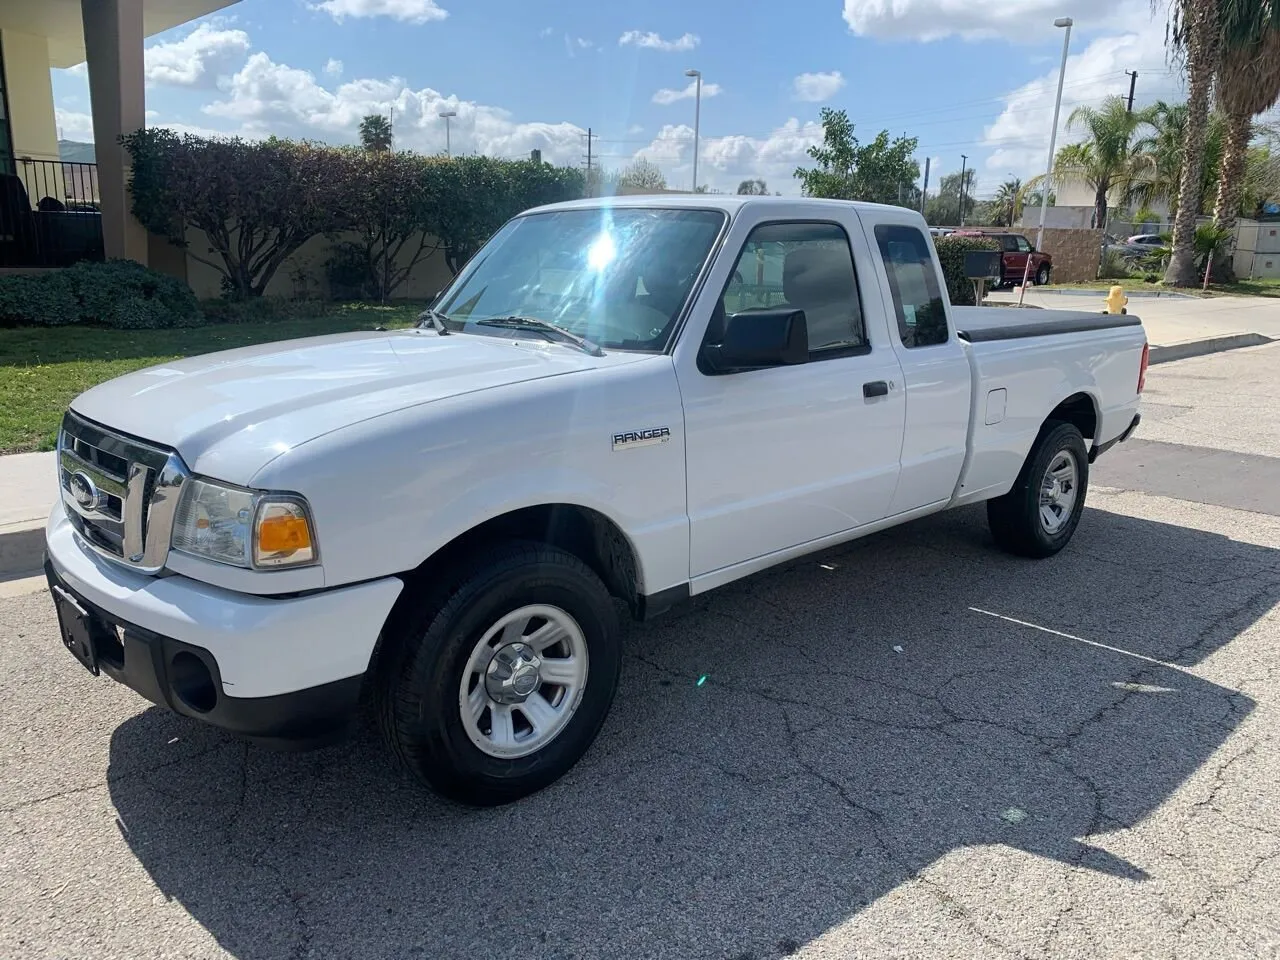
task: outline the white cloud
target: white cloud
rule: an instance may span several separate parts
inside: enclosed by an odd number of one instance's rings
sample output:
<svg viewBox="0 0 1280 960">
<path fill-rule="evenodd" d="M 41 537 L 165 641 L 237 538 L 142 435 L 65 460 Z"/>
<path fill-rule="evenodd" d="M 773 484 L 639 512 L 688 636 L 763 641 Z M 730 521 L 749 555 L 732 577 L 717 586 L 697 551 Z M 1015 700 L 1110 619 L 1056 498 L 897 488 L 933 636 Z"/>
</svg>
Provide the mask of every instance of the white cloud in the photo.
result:
<svg viewBox="0 0 1280 960">
<path fill-rule="evenodd" d="M 633 124 L 627 128 L 627 133 L 633 135 L 643 133 L 644 129 L 644 126 L 640 124 Z"/>
<path fill-rule="evenodd" d="M 445 123 L 437 115 L 448 109 L 458 113 L 450 122 L 450 142 L 454 155 L 476 153 L 509 158 L 527 157 L 533 148 L 542 150 L 545 161 L 577 166 L 584 150 L 586 130 L 568 122 L 516 122 L 507 110 L 445 95 L 430 88 L 413 89 L 401 78 L 351 80 L 329 90 L 310 72 L 274 62 L 265 52 L 256 52 L 226 84 L 223 97 L 203 108 L 208 116 L 229 122 L 228 132 L 256 138 L 271 135 L 355 143 L 360 119 L 369 113 L 393 114 L 396 146 L 428 153 L 445 151 Z"/>
<path fill-rule="evenodd" d="M 1067 119 L 1074 108 L 1083 105 L 1099 106 L 1105 96 L 1127 92 L 1125 70 L 1137 69 L 1139 73 L 1137 106 L 1160 98 L 1171 100 L 1182 97 L 1178 72 L 1171 72 L 1165 62 L 1163 31 L 1152 30 L 1146 0 L 1129 5 L 1134 30 L 1116 35 L 1098 37 L 1067 60 L 1057 145 L 1080 139 L 1080 132 L 1067 130 Z M 1003 178 L 1010 173 L 1023 177 L 1044 172 L 1059 71 L 1056 67 L 1008 94 L 1001 113 L 985 130 L 983 144 L 993 150 L 984 165 L 988 171 Z"/>
<path fill-rule="evenodd" d="M 383 16 L 399 21 L 419 24 L 446 19 L 448 12 L 440 7 L 432 0 L 323 0 L 312 5 L 312 9 L 324 11 L 340 23 L 347 17 L 358 18 L 369 18 Z"/>
<path fill-rule="evenodd" d="M 851 31 L 857 35 L 928 41 L 955 35 L 968 39 L 1000 37 L 1017 42 L 1035 43 L 1051 38 L 1055 33 L 1052 23 L 1056 17 L 1069 13 L 1080 23 L 1096 28 L 1109 22 L 1117 5 L 1116 0 L 1074 0 L 1067 10 L 1061 0 L 1024 0 L 1014 3 L 975 3 L 970 0 L 843 0 L 843 16 Z"/>
<path fill-rule="evenodd" d="M 336 77 L 342 75 L 344 68 L 344 63 L 341 59 L 329 58 L 324 67 L 324 72 L 328 75 Z"/>
<path fill-rule="evenodd" d="M 686 33 L 673 40 L 665 40 L 656 32 L 643 32 L 636 30 L 629 30 L 622 34 L 618 42 L 621 46 L 630 45 L 642 48 L 654 49 L 669 52 L 685 52 L 693 50 L 700 42 L 700 38 L 696 34 Z"/>
<path fill-rule="evenodd" d="M 543 38 L 551 37 L 550 36 L 555 33 L 555 27 L 545 27 L 539 31 L 538 37 Z"/>
<path fill-rule="evenodd" d="M 575 37 L 569 34 L 564 34 L 564 42 L 567 55 L 571 58 L 575 56 L 576 51 L 591 49 L 595 47 L 594 42 L 586 38 L 580 37 Z"/>
<path fill-rule="evenodd" d="M 144 50 L 144 73 L 148 83 L 190 87 L 213 87 L 220 76 L 230 71 L 242 62 L 250 47 L 249 34 L 237 29 L 220 29 L 208 23 L 202 23 L 180 40 L 157 43 Z"/>
<path fill-rule="evenodd" d="M 60 107 L 55 107 L 55 120 L 58 138 L 75 141 L 93 141 L 93 127 L 91 115 L 83 112 L 67 110 Z"/>
<path fill-rule="evenodd" d="M 652 98 L 653 102 L 660 105 L 669 105 L 684 99 L 693 99 L 697 94 L 697 81 L 693 80 L 684 89 L 678 90 L 663 88 L 656 91 Z M 702 98 L 714 97 L 722 92 L 720 85 L 712 83 L 703 83 L 701 91 Z"/>
<path fill-rule="evenodd" d="M 742 179 L 765 179 L 770 190 L 791 195 L 800 191 L 793 175 L 796 168 L 810 163 L 806 150 L 822 140 L 822 124 L 791 118 L 765 137 L 732 136 L 701 138 L 699 149 L 699 182 L 717 189 L 731 193 Z M 658 165 L 666 176 L 669 186 L 675 189 L 688 188 L 692 182 L 693 131 L 689 125 L 665 125 L 650 143 L 636 152 L 633 159 L 643 158 Z"/>
<path fill-rule="evenodd" d="M 793 95 L 796 100 L 808 102 L 820 102 L 829 99 L 845 85 L 845 79 L 840 71 L 831 72 L 803 73 L 793 79 Z"/>
</svg>

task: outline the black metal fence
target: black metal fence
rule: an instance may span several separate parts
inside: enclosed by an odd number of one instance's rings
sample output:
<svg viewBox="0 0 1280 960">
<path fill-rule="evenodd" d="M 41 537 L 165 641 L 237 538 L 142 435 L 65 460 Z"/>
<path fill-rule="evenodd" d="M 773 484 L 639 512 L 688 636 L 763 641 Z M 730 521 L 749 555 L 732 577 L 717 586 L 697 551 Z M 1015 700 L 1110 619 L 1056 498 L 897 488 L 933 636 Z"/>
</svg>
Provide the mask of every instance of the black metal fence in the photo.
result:
<svg viewBox="0 0 1280 960">
<path fill-rule="evenodd" d="M 24 159 L 0 160 L 0 267 L 48 267 L 65 266 L 80 260 L 102 260 L 104 256 L 96 164 Z"/>
</svg>

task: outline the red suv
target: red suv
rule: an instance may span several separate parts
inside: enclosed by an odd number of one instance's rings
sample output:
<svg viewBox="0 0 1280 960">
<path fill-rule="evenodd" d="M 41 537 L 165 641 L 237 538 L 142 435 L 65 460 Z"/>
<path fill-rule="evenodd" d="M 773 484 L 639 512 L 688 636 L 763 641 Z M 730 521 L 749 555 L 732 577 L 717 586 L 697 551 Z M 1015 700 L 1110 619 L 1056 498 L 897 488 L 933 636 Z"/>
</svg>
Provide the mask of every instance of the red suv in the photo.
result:
<svg viewBox="0 0 1280 960">
<path fill-rule="evenodd" d="M 961 236 L 985 236 L 997 241 L 1001 246 L 1003 266 L 1003 284 L 1016 285 L 1021 284 L 1025 273 L 1035 285 L 1047 285 L 1051 280 L 1052 259 L 1049 254 L 1036 251 L 1022 234 L 987 232 L 976 230 L 958 230 L 952 235 Z M 1032 258 L 1029 272 L 1026 266 L 1028 257 Z"/>
</svg>

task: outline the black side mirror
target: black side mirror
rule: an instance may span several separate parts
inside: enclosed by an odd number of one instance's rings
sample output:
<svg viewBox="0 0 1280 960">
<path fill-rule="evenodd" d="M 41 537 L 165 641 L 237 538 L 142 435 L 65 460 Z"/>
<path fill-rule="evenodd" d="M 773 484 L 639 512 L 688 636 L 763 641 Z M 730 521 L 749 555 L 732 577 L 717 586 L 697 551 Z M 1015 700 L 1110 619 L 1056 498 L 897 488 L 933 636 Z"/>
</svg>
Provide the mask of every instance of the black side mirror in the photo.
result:
<svg viewBox="0 0 1280 960">
<path fill-rule="evenodd" d="M 710 372 L 718 374 L 804 363 L 808 360 L 809 352 L 806 317 L 803 310 L 787 307 L 734 314 L 726 318 L 723 337 L 720 343 L 705 344 L 702 355 Z"/>
</svg>

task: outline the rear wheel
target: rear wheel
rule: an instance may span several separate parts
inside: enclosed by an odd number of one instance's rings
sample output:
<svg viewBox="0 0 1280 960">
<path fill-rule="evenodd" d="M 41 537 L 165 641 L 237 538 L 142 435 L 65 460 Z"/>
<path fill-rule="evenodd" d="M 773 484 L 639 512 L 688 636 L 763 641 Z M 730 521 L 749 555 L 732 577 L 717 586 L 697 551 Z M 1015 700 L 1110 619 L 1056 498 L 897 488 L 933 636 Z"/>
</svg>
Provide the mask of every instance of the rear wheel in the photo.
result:
<svg viewBox="0 0 1280 960">
<path fill-rule="evenodd" d="M 1069 542 L 1079 522 L 1087 491 L 1089 465 L 1083 437 L 1077 427 L 1069 423 L 1051 421 L 1042 430 L 1036 445 L 1029 455 L 1013 487 L 1007 495 L 987 501 L 989 527 L 998 546 L 1014 554 L 1036 558 L 1048 557 L 1058 552 Z"/>
<path fill-rule="evenodd" d="M 617 618 L 611 597 L 601 580 L 579 559 L 555 547 L 524 543 L 504 545 L 476 558 L 450 587 L 397 618 L 387 655 L 379 669 L 379 720 L 386 742 L 403 765 L 433 791 L 463 803 L 486 806 L 508 803 L 545 787 L 567 772 L 589 748 L 608 714 L 618 684 L 621 656 Z"/>
</svg>

